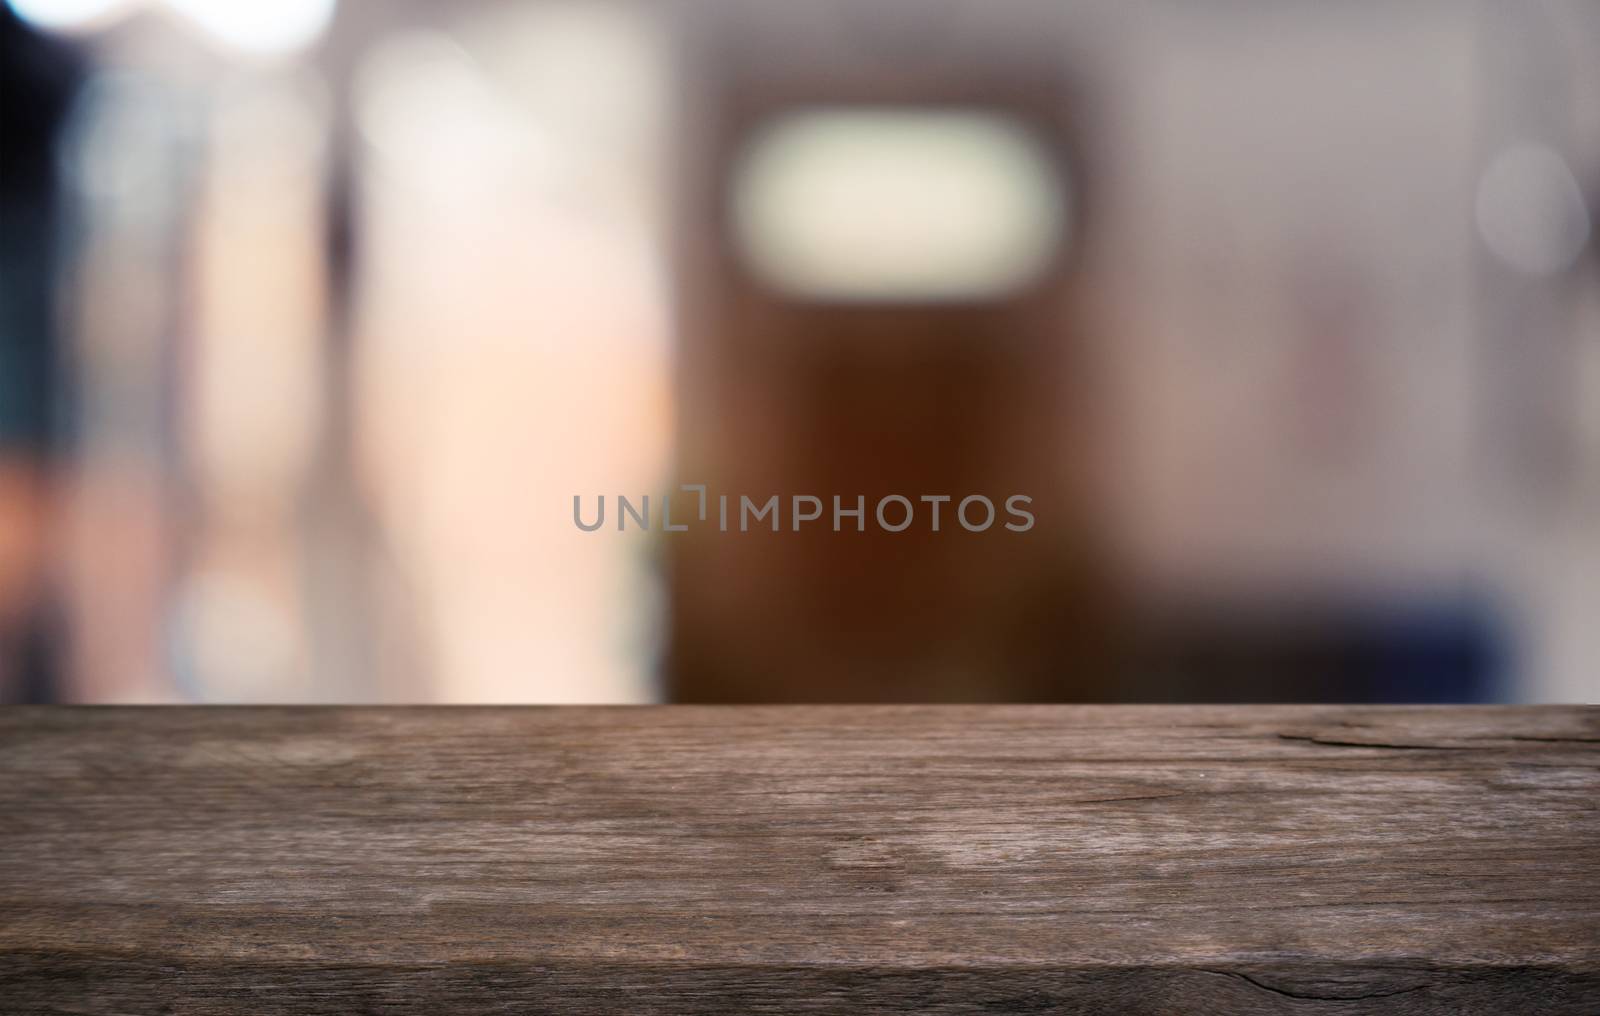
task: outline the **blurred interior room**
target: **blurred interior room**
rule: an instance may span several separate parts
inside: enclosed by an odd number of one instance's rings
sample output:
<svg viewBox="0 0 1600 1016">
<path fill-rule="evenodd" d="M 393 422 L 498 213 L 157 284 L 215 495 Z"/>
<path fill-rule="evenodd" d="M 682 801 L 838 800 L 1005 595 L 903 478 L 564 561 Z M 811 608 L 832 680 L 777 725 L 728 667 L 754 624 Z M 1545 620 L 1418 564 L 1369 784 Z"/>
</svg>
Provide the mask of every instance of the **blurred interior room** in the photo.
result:
<svg viewBox="0 0 1600 1016">
<path fill-rule="evenodd" d="M 654 0 L 0 0 L 0 701 L 23 702 L 1599 701 L 1600 691 L 1600 6 L 1585 0 L 1437 0 L 1357 6 L 1290 0 L 1192 4 L 1169 0 Z M 741 532 L 574 526 L 575 503 L 648 492 L 693 515 L 691 484 L 734 494 L 866 498 L 869 525 Z M 1029 497 L 1038 523 L 1025 533 L 871 526 L 871 503 L 894 495 Z"/>
</svg>

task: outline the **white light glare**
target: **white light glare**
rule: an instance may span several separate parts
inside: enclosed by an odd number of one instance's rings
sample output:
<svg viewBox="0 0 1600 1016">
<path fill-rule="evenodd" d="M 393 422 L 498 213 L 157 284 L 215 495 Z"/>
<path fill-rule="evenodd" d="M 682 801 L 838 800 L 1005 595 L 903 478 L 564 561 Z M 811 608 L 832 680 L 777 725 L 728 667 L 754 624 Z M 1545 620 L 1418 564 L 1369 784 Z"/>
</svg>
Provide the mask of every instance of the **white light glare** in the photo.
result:
<svg viewBox="0 0 1600 1016">
<path fill-rule="evenodd" d="M 20 18 L 41 29 L 52 31 L 75 31 L 93 28 L 108 22 L 126 11 L 131 0 L 7 0 L 10 7 Z"/>
<path fill-rule="evenodd" d="M 164 0 L 165 5 L 185 17 L 214 39 L 239 50 L 266 55 L 282 54 L 302 49 L 316 40 L 332 20 L 337 0 Z M 5 0 L 20 18 L 46 31 L 79 32 L 106 26 L 135 7 L 136 0 Z"/>
<path fill-rule="evenodd" d="M 815 109 L 788 114 L 759 133 L 744 154 L 734 186 L 735 239 L 745 260 L 766 282 L 790 294 L 831 301 L 938 301 L 994 298 L 1021 287 L 1044 271 L 1067 225 L 1069 189 L 1026 128 L 1000 114 L 890 107 L 878 109 Z"/>
<path fill-rule="evenodd" d="M 217 40 L 234 48 L 260 54 L 278 54 L 291 52 L 308 46 L 318 38 L 331 22 L 337 0 L 165 0 L 169 5 Z"/>
</svg>

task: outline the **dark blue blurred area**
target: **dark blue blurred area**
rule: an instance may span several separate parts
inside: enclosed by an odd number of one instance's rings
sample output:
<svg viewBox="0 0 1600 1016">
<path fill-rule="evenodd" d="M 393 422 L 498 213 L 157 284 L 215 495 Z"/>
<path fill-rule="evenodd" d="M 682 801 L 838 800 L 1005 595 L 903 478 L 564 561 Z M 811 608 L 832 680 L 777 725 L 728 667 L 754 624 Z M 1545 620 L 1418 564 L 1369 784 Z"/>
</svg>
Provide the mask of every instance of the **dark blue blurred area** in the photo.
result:
<svg viewBox="0 0 1600 1016">
<path fill-rule="evenodd" d="M 58 414 L 53 410 L 59 349 L 53 311 L 60 203 L 56 169 L 56 143 L 81 74 L 80 62 L 66 46 L 30 30 L 8 7 L 0 6 L 0 133 L 0 446 L 42 449 L 49 445 Z"/>
<path fill-rule="evenodd" d="M 1143 661 L 1133 685 L 1135 699 L 1146 701 L 1435 703 L 1478 703 L 1502 701 L 1510 694 L 1515 658 L 1511 635 L 1492 599 L 1464 595 L 1434 599 L 1356 600 L 1289 607 L 1215 607 L 1148 620 L 1135 655 Z"/>
</svg>

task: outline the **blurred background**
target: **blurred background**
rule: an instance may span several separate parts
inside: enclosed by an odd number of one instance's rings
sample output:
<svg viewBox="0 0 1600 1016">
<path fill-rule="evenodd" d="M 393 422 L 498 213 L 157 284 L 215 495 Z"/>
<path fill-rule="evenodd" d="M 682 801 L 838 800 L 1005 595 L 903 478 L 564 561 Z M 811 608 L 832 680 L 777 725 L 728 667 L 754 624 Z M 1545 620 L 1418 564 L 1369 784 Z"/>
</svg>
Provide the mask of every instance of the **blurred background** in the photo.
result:
<svg viewBox="0 0 1600 1016">
<path fill-rule="evenodd" d="M 1600 689 L 1600 7 L 1585 0 L 1437 0 L 1354 5 L 1278 0 L 1183 2 L 421 0 L 0 0 L 0 702 L 557 702 L 934 700 L 1597 701 Z M 683 482 L 737 495 L 1030 494 L 1039 521 L 1030 532 L 581 532 L 572 497 L 660 494 Z"/>
</svg>

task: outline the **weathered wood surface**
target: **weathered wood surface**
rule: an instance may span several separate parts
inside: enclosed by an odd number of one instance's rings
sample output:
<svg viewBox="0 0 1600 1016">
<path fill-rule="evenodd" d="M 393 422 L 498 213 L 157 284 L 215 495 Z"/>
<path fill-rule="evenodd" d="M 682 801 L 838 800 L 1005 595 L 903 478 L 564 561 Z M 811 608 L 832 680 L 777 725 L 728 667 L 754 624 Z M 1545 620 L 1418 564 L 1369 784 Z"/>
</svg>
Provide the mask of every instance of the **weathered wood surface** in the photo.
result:
<svg viewBox="0 0 1600 1016">
<path fill-rule="evenodd" d="M 0 1012 L 97 1014 L 802 1013 L 1600 1013 L 1600 710 L 1579 708 L 1081 707 L 675 708 L 647 709 L 43 709 L 0 710 Z"/>
</svg>

